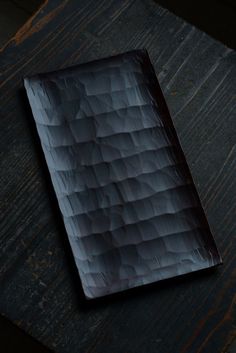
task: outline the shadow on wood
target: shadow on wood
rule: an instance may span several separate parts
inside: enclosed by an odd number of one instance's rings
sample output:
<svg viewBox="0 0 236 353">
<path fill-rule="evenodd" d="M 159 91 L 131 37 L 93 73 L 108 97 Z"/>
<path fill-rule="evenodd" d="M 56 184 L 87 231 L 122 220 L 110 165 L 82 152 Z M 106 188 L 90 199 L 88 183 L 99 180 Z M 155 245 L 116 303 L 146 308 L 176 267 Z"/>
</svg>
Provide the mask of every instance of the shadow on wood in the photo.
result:
<svg viewBox="0 0 236 353">
<path fill-rule="evenodd" d="M 214 0 L 199 1 L 195 0 L 191 1 L 187 0 L 181 0 L 177 1 L 173 0 L 156 0 L 157 3 L 166 8 L 178 16 L 183 18 L 190 23 L 194 25 L 200 29 L 204 31 L 216 39 L 222 42 L 228 46 L 235 49 L 236 47 L 236 2 L 231 0 Z"/>
</svg>

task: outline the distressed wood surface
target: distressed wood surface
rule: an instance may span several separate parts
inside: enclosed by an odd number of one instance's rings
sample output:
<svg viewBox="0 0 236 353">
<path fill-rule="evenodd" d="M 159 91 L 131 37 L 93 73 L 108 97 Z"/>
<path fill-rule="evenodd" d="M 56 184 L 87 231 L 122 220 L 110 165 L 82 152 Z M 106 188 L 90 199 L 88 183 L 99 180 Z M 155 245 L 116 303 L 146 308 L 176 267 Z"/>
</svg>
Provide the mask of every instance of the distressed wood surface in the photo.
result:
<svg viewBox="0 0 236 353">
<path fill-rule="evenodd" d="M 113 352 L 142 353 L 217 353 L 224 352 L 236 334 L 236 243 L 235 239 L 236 225 L 235 209 L 236 205 L 236 146 L 236 123 L 235 114 L 236 92 L 236 56 L 234 52 L 160 7 L 152 0 L 88 1 L 82 0 L 58 1 L 47 1 L 6 46 L 0 52 L 1 175 L 0 292 L 0 304 L 1 312 L 26 331 L 57 352 L 109 353 Z M 84 303 L 80 284 L 52 188 L 22 84 L 22 76 L 64 67 L 140 47 L 148 49 L 166 99 L 219 249 L 223 257 L 224 265 L 218 269 L 134 290 L 95 302 Z"/>
</svg>

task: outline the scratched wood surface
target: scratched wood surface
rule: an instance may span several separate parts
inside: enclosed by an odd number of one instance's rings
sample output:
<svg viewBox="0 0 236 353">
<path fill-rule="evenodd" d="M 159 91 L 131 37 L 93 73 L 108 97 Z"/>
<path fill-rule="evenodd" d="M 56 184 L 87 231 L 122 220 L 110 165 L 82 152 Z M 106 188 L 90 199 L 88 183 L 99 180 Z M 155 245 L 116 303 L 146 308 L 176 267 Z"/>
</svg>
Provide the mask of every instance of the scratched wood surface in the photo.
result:
<svg viewBox="0 0 236 353">
<path fill-rule="evenodd" d="M 1 170 L 0 291 L 0 308 L 2 313 L 27 332 L 57 352 L 136 353 L 223 353 L 236 335 L 236 219 L 235 215 L 236 201 L 236 146 L 236 123 L 235 114 L 236 92 L 236 56 L 234 52 L 160 7 L 153 0 L 55 1 L 45 1 L 41 8 L 0 52 Z M 165 96 L 216 241 L 225 263 L 218 269 L 142 288 L 96 302 L 85 302 L 81 293 L 80 284 L 52 188 L 22 84 L 22 76 L 60 68 L 139 47 L 146 47 L 149 52 Z"/>
</svg>

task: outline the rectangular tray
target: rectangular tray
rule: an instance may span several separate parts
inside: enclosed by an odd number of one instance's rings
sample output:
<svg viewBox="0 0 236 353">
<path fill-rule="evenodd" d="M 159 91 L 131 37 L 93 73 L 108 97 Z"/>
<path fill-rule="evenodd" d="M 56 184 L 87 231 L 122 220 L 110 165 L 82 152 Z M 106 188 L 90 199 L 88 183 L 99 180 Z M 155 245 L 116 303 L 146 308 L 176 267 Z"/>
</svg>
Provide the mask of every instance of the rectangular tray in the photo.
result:
<svg viewBox="0 0 236 353">
<path fill-rule="evenodd" d="M 49 73 L 41 74 L 23 79 L 51 177 L 86 298 L 90 299 L 214 266 L 221 263 L 221 258 L 218 252 L 195 187 L 153 68 L 146 50 L 134 51 Z"/>
</svg>

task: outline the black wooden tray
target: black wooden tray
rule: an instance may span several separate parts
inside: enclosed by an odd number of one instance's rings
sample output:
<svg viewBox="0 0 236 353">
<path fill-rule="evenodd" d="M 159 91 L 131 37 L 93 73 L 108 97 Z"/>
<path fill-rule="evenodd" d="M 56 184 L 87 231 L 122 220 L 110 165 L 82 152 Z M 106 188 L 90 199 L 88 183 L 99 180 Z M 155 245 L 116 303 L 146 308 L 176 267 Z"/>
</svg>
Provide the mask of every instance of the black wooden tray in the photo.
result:
<svg viewBox="0 0 236 353">
<path fill-rule="evenodd" d="M 130 52 L 61 70 L 25 78 L 24 82 L 54 187 L 86 297 L 94 298 L 214 266 L 222 262 L 219 255 L 166 105 L 153 68 L 145 49 Z"/>
</svg>

